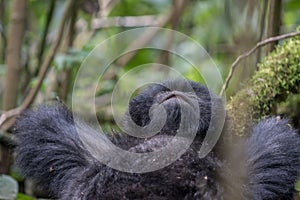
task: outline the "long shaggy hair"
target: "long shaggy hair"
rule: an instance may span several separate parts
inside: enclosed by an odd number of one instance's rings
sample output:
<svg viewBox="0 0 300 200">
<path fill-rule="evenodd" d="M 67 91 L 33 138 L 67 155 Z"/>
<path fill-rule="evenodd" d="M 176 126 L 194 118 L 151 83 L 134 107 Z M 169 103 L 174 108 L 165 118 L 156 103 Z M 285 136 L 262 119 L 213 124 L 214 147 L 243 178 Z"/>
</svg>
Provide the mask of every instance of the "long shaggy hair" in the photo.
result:
<svg viewBox="0 0 300 200">
<path fill-rule="evenodd" d="M 156 200 L 179 199 L 202 199 L 206 200 L 227 199 L 248 199 L 263 200 L 292 199 L 294 192 L 294 184 L 297 179 L 300 166 L 300 139 L 295 130 L 288 125 L 288 121 L 275 118 L 270 118 L 263 120 L 254 126 L 251 135 L 243 140 L 238 151 L 242 151 L 242 159 L 233 164 L 218 156 L 217 151 L 212 151 L 203 159 L 199 158 L 198 150 L 206 131 L 211 116 L 210 107 L 212 99 L 207 88 L 191 81 L 190 83 L 195 92 L 201 113 L 197 136 L 192 144 L 182 156 L 167 167 L 148 173 L 132 173 L 122 172 L 111 168 L 99 161 L 96 154 L 109 154 L 110 143 L 109 139 L 115 144 L 131 152 L 142 153 L 156 151 L 170 142 L 178 127 L 177 123 L 180 117 L 177 95 L 185 95 L 185 91 L 174 92 L 163 85 L 152 85 L 131 101 L 129 107 L 129 112 L 134 121 L 142 127 L 149 123 L 149 109 L 154 102 L 163 102 L 168 114 L 168 118 L 164 127 L 159 134 L 146 140 L 139 140 L 129 136 L 115 135 L 110 138 L 103 133 L 98 133 L 90 127 L 81 122 L 76 129 L 74 121 L 75 119 L 65 106 L 60 104 L 42 105 L 33 110 L 29 110 L 23 113 L 16 122 L 15 133 L 18 145 L 16 149 L 16 162 L 26 177 L 32 178 L 49 191 L 53 197 L 65 200 L 80 199 L 84 200 L 93 199 L 152 199 Z M 86 148 L 88 144 L 94 148 Z M 177 140 L 185 139 L 178 136 Z M 219 145 L 217 149 L 223 149 Z"/>
</svg>

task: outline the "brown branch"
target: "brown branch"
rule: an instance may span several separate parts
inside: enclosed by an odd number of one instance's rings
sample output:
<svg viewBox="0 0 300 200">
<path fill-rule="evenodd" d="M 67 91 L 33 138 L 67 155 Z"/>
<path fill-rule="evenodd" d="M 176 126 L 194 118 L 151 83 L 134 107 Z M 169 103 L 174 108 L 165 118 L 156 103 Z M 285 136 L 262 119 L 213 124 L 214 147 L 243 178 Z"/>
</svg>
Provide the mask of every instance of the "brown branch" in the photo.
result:
<svg viewBox="0 0 300 200">
<path fill-rule="evenodd" d="M 264 0 L 266 1 L 263 1 L 262 10 L 262 12 L 260 24 L 261 26 L 260 25 L 260 30 L 259 41 L 262 41 L 263 40 L 263 36 L 265 32 L 266 16 L 267 12 L 268 0 Z M 261 53 L 262 49 L 260 49 L 262 48 L 258 49 L 257 55 L 257 59 L 256 63 L 259 63 L 261 59 Z"/>
<path fill-rule="evenodd" d="M 173 30 L 177 29 L 178 24 L 180 20 L 182 17 L 183 12 L 187 5 L 188 5 L 189 1 L 187 0 L 173 0 L 173 8 L 172 15 L 170 19 L 170 20 L 172 27 Z"/>
<path fill-rule="evenodd" d="M 42 64 L 43 56 L 45 48 L 46 43 L 46 39 L 50 25 L 51 24 L 54 11 L 56 3 L 56 0 L 51 0 L 49 9 L 47 13 L 47 16 L 46 23 L 44 28 L 42 37 L 39 49 L 38 57 L 38 61 L 39 67 Z"/>
<path fill-rule="evenodd" d="M 172 30 L 176 30 L 179 22 L 181 18 L 183 12 L 187 5 L 188 1 L 186 0 L 173 0 L 173 10 L 172 15 L 170 19 Z M 174 42 L 174 32 L 170 32 L 166 38 L 165 44 L 163 46 L 164 51 L 161 51 L 161 52 L 157 59 L 155 63 L 159 63 L 166 65 L 169 65 L 170 54 L 169 50 L 171 49 L 172 45 Z M 154 64 L 154 66 L 158 66 L 155 64 Z M 162 69 L 161 69 L 161 70 L 165 71 Z"/>
<path fill-rule="evenodd" d="M 1 115 L 0 120 L 0 125 L 2 129 L 7 130 L 9 127 L 2 128 L 2 126 L 4 123 L 5 122 L 9 119 L 20 114 L 22 111 L 21 107 L 17 107 L 17 108 L 12 109 L 8 111 L 6 111 Z"/>
<path fill-rule="evenodd" d="M 50 68 L 52 62 L 60 43 L 64 30 L 65 24 L 71 11 L 73 7 L 73 4 L 77 2 L 76 1 L 70 0 L 68 0 L 66 4 L 62 19 L 60 24 L 59 25 L 57 33 L 54 41 L 51 46 L 47 56 L 44 61 L 39 72 L 37 79 L 37 84 L 30 91 L 21 105 L 21 106 L 11 110 L 7 111 L 1 115 L 0 120 L 0 126 L 3 130 L 3 124 L 9 119 L 18 115 L 24 110 L 30 106 L 34 100 L 40 88 L 49 68 Z M 7 130 L 7 127 L 4 128 Z"/>
<path fill-rule="evenodd" d="M 220 93 L 220 96 L 222 96 L 227 88 L 235 70 L 241 60 L 251 55 L 259 48 L 270 43 L 281 40 L 293 37 L 299 35 L 300 35 L 300 31 L 298 32 L 293 32 L 286 34 L 281 35 L 269 38 L 266 39 L 258 43 L 250 50 L 246 52 L 241 55 L 235 60 L 231 66 L 230 70 L 224 84 L 223 83 L 222 89 Z"/>
<path fill-rule="evenodd" d="M 91 24 L 92 29 L 98 29 L 110 27 L 131 27 L 150 26 L 157 26 L 157 19 L 158 19 L 157 15 L 145 15 L 143 16 L 136 16 L 116 17 L 110 17 L 94 18 L 92 21 L 92 26 Z"/>
<path fill-rule="evenodd" d="M 75 27 L 78 15 L 78 10 L 79 4 L 77 3 L 73 5 L 72 12 L 70 17 L 70 21 L 68 25 L 68 31 L 66 31 L 65 40 L 66 40 L 62 46 L 61 48 L 63 53 L 67 53 L 70 48 L 72 48 L 76 34 L 76 27 Z M 62 77 L 62 79 L 60 80 L 58 80 L 60 87 L 57 88 L 59 96 L 63 101 L 67 101 L 68 94 L 70 89 L 70 85 L 71 81 L 70 80 L 72 76 L 72 72 L 74 71 L 74 68 L 67 68 L 65 67 L 63 71 L 58 75 Z"/>
</svg>

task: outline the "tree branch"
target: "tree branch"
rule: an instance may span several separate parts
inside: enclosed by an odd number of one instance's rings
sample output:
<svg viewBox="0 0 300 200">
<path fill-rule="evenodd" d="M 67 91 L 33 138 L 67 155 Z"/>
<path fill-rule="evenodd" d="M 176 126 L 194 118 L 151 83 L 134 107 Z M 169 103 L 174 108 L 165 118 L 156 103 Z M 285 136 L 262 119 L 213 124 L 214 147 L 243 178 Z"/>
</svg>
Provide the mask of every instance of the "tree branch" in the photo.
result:
<svg viewBox="0 0 300 200">
<path fill-rule="evenodd" d="M 241 55 L 235 60 L 231 66 L 230 70 L 224 84 L 223 83 L 222 89 L 219 95 L 222 96 L 227 88 L 235 70 L 241 60 L 251 55 L 259 48 L 267 44 L 277 41 L 293 37 L 299 35 L 300 35 L 300 31 L 298 32 L 293 32 L 286 34 L 281 35 L 269 38 L 266 39 L 256 44 L 256 46 Z"/>
<path fill-rule="evenodd" d="M 38 57 L 38 61 L 39 67 L 42 63 L 44 51 L 46 44 L 46 39 L 50 25 L 51 24 L 54 11 L 56 3 L 56 0 L 51 0 L 49 9 L 47 15 L 46 23 L 44 28 L 42 37 L 39 48 Z"/>
</svg>

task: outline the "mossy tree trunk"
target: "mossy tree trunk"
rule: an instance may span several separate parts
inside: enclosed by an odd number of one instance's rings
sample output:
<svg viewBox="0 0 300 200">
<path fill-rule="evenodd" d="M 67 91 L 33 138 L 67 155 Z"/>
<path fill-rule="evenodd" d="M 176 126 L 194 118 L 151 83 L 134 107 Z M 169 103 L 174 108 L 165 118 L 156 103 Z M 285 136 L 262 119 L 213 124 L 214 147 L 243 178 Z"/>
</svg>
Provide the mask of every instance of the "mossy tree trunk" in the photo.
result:
<svg viewBox="0 0 300 200">
<path fill-rule="evenodd" d="M 300 80 L 300 37 L 297 36 L 284 42 L 281 46 L 277 46 L 275 50 L 268 55 L 263 60 L 258 66 L 258 70 L 250 80 L 247 87 L 237 93 L 227 105 L 227 112 L 231 122 L 230 124 L 231 128 L 237 134 L 243 134 L 248 129 L 252 122 L 268 116 L 274 114 L 276 103 L 283 101 L 291 94 L 295 94 L 299 92 Z"/>
</svg>

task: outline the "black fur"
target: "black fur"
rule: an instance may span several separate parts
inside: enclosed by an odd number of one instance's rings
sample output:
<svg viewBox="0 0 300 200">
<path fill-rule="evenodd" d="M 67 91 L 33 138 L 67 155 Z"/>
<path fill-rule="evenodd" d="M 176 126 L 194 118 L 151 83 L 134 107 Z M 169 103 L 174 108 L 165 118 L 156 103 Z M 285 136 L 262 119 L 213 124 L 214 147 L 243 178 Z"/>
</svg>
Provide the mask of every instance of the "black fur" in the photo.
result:
<svg viewBox="0 0 300 200">
<path fill-rule="evenodd" d="M 247 160 L 249 179 L 248 189 L 252 192 L 252 199 L 292 199 L 295 181 L 297 180 L 300 167 L 300 143 L 299 134 L 289 126 L 288 121 L 275 118 L 271 118 L 262 121 L 254 128 L 251 136 L 247 141 Z"/>
<path fill-rule="evenodd" d="M 179 80 L 173 81 L 167 81 L 161 84 L 152 84 L 129 102 L 129 113 L 131 118 L 134 122 L 140 126 L 146 126 L 150 121 L 150 107 L 154 104 L 162 104 L 167 112 L 167 118 L 164 127 L 160 130 L 160 134 L 175 135 L 176 131 L 179 127 L 181 116 L 180 106 L 185 106 L 179 104 L 178 99 L 173 97 L 184 95 L 192 98 L 196 98 L 199 106 L 199 116 L 198 133 L 203 135 L 208 128 L 211 117 L 211 105 L 212 101 L 220 100 L 216 96 L 205 87 L 195 82 L 178 79 Z M 177 93 L 174 93 L 174 89 Z"/>
<path fill-rule="evenodd" d="M 110 144 L 104 134 L 100 133 L 95 136 L 95 130 L 81 123 L 77 132 L 74 123 L 74 119 L 66 107 L 60 104 L 47 106 L 43 105 L 34 110 L 25 111 L 16 123 L 16 136 L 18 144 L 16 151 L 16 162 L 27 177 L 31 177 L 51 192 L 52 196 L 61 199 L 159 199 L 257 199 L 292 199 L 294 192 L 294 184 L 297 179 L 300 166 L 300 139 L 298 134 L 289 126 L 287 121 L 274 118 L 263 120 L 254 127 L 251 136 L 242 142 L 243 159 L 237 163 L 231 164 L 225 160 L 221 159 L 213 152 L 203 159 L 199 159 L 198 152 L 203 137 L 197 137 L 191 146 L 180 158 L 170 165 L 162 169 L 144 174 L 127 173 L 115 170 L 100 163 L 95 157 L 95 153 L 106 154 Z M 163 96 L 169 91 L 164 84 L 151 86 L 130 102 L 129 111 L 134 121 L 143 126 L 149 123 L 149 108 L 154 101 L 159 101 L 160 98 L 167 99 L 172 98 L 164 103 L 168 115 L 175 119 L 168 118 L 166 124 L 161 133 L 147 140 L 139 140 L 137 144 L 132 137 L 118 136 L 112 138 L 113 142 L 130 151 L 140 153 L 154 151 L 164 146 L 171 141 L 178 126 L 176 123 L 181 119 L 176 95 Z M 207 88 L 191 82 L 192 87 L 195 91 L 202 114 L 198 127 L 198 135 L 205 134 L 211 116 L 210 107 L 212 99 Z M 87 150 L 85 144 L 95 145 L 95 151 Z M 184 89 L 180 91 L 185 93 Z M 176 138 L 180 140 L 185 138 Z"/>
</svg>

